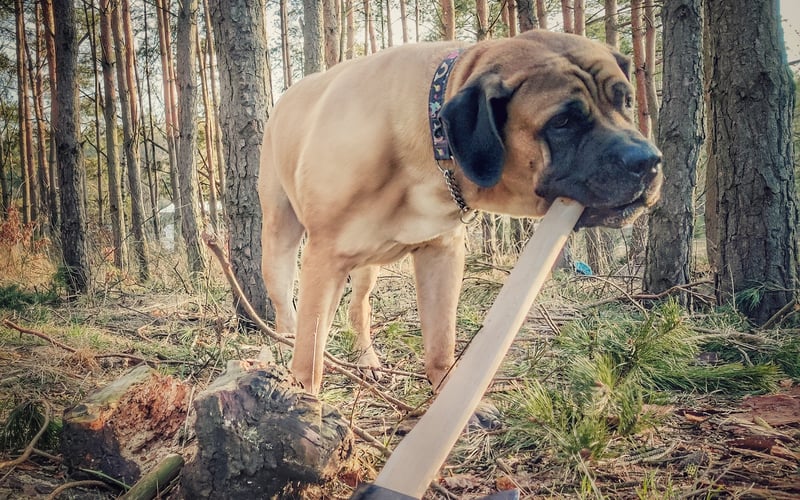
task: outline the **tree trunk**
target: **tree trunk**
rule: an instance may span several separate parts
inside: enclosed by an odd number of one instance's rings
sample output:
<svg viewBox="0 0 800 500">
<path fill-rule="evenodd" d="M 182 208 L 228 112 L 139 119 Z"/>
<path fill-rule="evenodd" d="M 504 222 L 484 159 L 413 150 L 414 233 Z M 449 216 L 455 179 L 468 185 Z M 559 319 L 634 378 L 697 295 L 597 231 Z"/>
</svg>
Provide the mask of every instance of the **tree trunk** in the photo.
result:
<svg viewBox="0 0 800 500">
<path fill-rule="evenodd" d="M 135 80 L 133 38 L 130 22 L 130 13 L 127 0 L 120 0 L 113 5 L 111 11 L 111 26 L 117 63 L 116 67 L 123 132 L 123 142 L 127 169 L 129 195 L 131 210 L 131 227 L 133 235 L 133 246 L 139 273 L 140 282 L 148 280 L 150 275 L 145 228 L 145 216 L 142 192 L 138 135 L 139 119 Z"/>
<path fill-rule="evenodd" d="M 208 79 L 202 47 L 199 38 L 199 30 L 196 32 L 197 58 L 200 75 L 199 75 L 204 114 L 203 127 L 204 125 L 206 160 L 207 172 L 209 185 L 208 189 L 209 215 L 212 230 L 216 233 L 218 232 L 217 191 L 215 184 L 215 168 L 214 161 L 215 155 L 213 150 L 214 138 L 214 127 L 212 121 L 213 118 L 208 87 Z M 206 38 L 206 47 L 209 42 Z"/>
<path fill-rule="evenodd" d="M 178 146 L 177 142 L 178 130 L 177 98 L 174 79 L 174 69 L 172 64 L 169 13 L 169 0 L 155 0 L 158 17 L 159 48 L 161 57 L 162 77 L 162 83 L 164 98 L 166 137 L 169 161 L 170 183 L 172 191 L 172 200 L 174 209 L 173 216 L 173 223 L 175 243 L 179 245 L 181 241 L 183 204 L 180 195 L 181 191 L 177 173 L 177 155 Z"/>
<path fill-rule="evenodd" d="M 585 0 L 574 0 L 574 21 L 573 32 L 578 35 L 585 36 Z"/>
<path fill-rule="evenodd" d="M 37 184 L 39 188 L 38 197 L 39 204 L 38 213 L 49 221 L 47 231 L 56 229 L 50 216 L 50 206 L 48 202 L 51 182 L 47 162 L 48 139 L 45 129 L 42 66 L 41 56 L 44 51 L 43 46 L 44 37 L 42 31 L 42 7 L 38 2 L 35 6 L 36 22 L 36 33 L 35 58 L 30 55 L 30 45 L 26 44 L 29 75 L 32 86 L 32 96 L 33 108 L 36 125 L 36 150 Z M 41 225 L 37 228 L 41 231 L 45 229 Z"/>
<path fill-rule="evenodd" d="M 325 53 L 325 63 L 327 68 L 331 68 L 340 61 L 339 51 L 340 29 L 340 16 L 338 12 L 338 0 L 322 0 L 323 6 L 324 47 Z"/>
<path fill-rule="evenodd" d="M 420 43 L 420 15 L 419 0 L 414 0 L 415 22 L 415 42 Z"/>
<path fill-rule="evenodd" d="M 390 47 L 394 46 L 394 34 L 392 28 L 392 9 L 391 0 L 386 0 L 386 10 L 381 9 L 386 26 L 386 46 Z M 381 0 L 381 4 L 383 4 L 383 0 Z"/>
<path fill-rule="evenodd" d="M 643 18 L 643 0 L 631 0 L 631 24 L 635 81 L 635 95 L 638 127 L 643 136 L 650 138 L 651 134 L 650 116 L 647 95 L 646 56 L 645 52 Z M 637 266 L 643 263 L 646 251 L 647 229 L 647 217 L 643 216 L 636 220 L 633 225 L 628 257 L 632 264 Z"/>
<path fill-rule="evenodd" d="M 489 28 L 489 9 L 487 0 L 476 0 L 476 20 L 477 24 L 476 29 L 476 37 L 477 41 L 485 40 L 490 37 Z"/>
<path fill-rule="evenodd" d="M 788 303 L 795 300 L 800 282 L 798 276 L 798 207 L 793 163 L 792 120 L 794 90 L 781 34 L 778 2 L 771 0 L 706 0 L 704 13 L 707 50 L 705 62 L 708 118 L 708 155 L 715 168 L 709 170 L 708 184 L 716 186 L 717 199 L 714 209 L 716 233 L 712 235 L 718 246 L 719 260 L 715 273 L 716 295 L 720 303 L 736 302 L 742 312 L 757 324 L 763 324 Z"/>
<path fill-rule="evenodd" d="M 176 59 L 182 62 L 177 67 L 176 74 L 179 98 L 179 123 L 178 170 L 180 197 L 183 203 L 182 218 L 183 240 L 186 246 L 187 262 L 193 284 L 197 285 L 201 276 L 205 270 L 205 261 L 204 250 L 200 240 L 200 228 L 198 183 L 195 154 L 197 134 L 197 125 L 195 119 L 197 107 L 196 37 L 198 4 L 197 0 L 183 0 L 178 15 L 176 34 Z"/>
<path fill-rule="evenodd" d="M 85 175 L 80 144 L 79 88 L 77 80 L 78 71 L 77 64 L 78 53 L 77 22 L 73 2 L 66 0 L 59 0 L 54 3 L 54 18 L 58 20 L 55 27 L 55 51 L 57 66 L 56 99 L 58 108 L 55 130 L 61 189 L 61 231 L 62 251 L 67 278 L 67 284 L 71 293 L 84 293 L 88 290 L 90 275 L 86 239 L 86 224 L 84 182 Z"/>
<path fill-rule="evenodd" d="M 281 50 L 283 66 L 283 89 L 284 91 L 289 88 L 292 84 L 291 55 L 289 42 L 288 27 L 288 21 L 287 6 L 288 0 L 280 0 L 279 5 L 281 33 Z"/>
<path fill-rule="evenodd" d="M 641 133 L 646 137 L 650 137 L 650 119 L 647 101 L 645 49 L 644 44 L 643 13 L 643 0 L 631 0 L 631 22 L 635 84 L 635 89 L 637 117 L 638 126 Z"/>
<path fill-rule="evenodd" d="M 400 8 L 401 25 L 402 33 L 402 38 L 403 44 L 409 43 L 407 16 L 406 0 L 399 0 Z"/>
<path fill-rule="evenodd" d="M 355 39 L 355 20 L 353 0 L 345 0 L 346 20 L 346 39 L 345 58 L 348 60 L 353 59 L 354 55 Z"/>
<path fill-rule="evenodd" d="M 533 0 L 516 0 L 518 20 L 519 24 L 519 31 L 524 32 L 538 27 L 538 23 L 535 14 Z"/>
<path fill-rule="evenodd" d="M 442 31 L 444 40 L 455 40 L 455 4 L 454 0 L 441 0 L 442 18 Z"/>
<path fill-rule="evenodd" d="M 57 170 L 54 135 L 53 136 L 52 124 L 55 123 L 56 107 L 55 99 L 51 99 L 50 118 L 50 146 L 48 158 L 48 166 L 50 182 L 48 197 L 50 210 L 51 225 L 54 229 L 59 227 L 60 213 L 60 207 L 58 195 Z M 51 96 L 55 94 L 56 77 L 54 24 L 52 0 L 42 0 L 45 47 L 46 58 L 48 66 L 48 73 L 50 85 Z"/>
<path fill-rule="evenodd" d="M 651 210 L 643 288 L 646 292 L 656 294 L 675 286 L 690 283 L 694 224 L 694 189 L 696 185 L 696 168 L 703 139 L 703 105 L 701 0 L 665 0 L 662 9 L 663 37 L 663 81 L 662 108 L 657 127 L 657 142 L 663 154 L 664 183 L 660 202 Z M 686 303 L 689 296 L 682 296 L 681 300 Z"/>
<path fill-rule="evenodd" d="M 655 79 L 656 67 L 656 32 L 655 23 L 656 17 L 654 4 L 654 0 L 645 0 L 644 5 L 645 56 L 645 72 L 648 112 L 651 124 L 654 129 L 658 126 L 659 114 L 657 87 Z"/>
<path fill-rule="evenodd" d="M 95 95 L 93 101 L 93 123 L 95 135 L 95 141 L 94 146 L 97 158 L 96 181 L 97 195 L 96 199 L 98 226 L 102 227 L 106 226 L 103 181 L 108 164 L 100 160 L 103 156 L 101 148 L 101 139 L 102 135 L 100 123 L 100 109 L 103 104 L 102 78 L 97 63 L 100 59 L 97 54 L 97 19 L 95 5 L 84 3 L 83 8 L 84 16 L 89 32 L 88 38 L 91 55 L 93 80 Z M 51 165 L 55 165 L 55 160 L 51 160 Z"/>
<path fill-rule="evenodd" d="M 146 55 L 144 70 L 145 91 L 147 96 L 148 110 L 146 128 L 144 114 L 142 114 L 142 130 L 145 130 L 145 142 L 144 146 L 147 177 L 150 199 L 151 217 L 155 241 L 160 241 L 161 235 L 161 229 L 159 213 L 159 184 L 155 145 L 155 129 L 153 121 L 153 108 L 150 70 L 151 66 L 150 57 L 151 53 L 149 34 L 149 29 L 144 29 L 144 51 Z M 148 27 L 148 3 L 144 3 L 143 8 L 144 25 Z M 141 97 L 140 92 L 140 108 L 144 109 Z"/>
<path fill-rule="evenodd" d="M 536 8 L 536 13 L 538 21 L 539 27 L 541 29 L 547 30 L 548 28 L 547 10 L 546 7 L 545 0 L 535 0 Z"/>
<path fill-rule="evenodd" d="M 508 36 L 512 37 L 516 36 L 517 32 L 517 21 L 516 0 L 506 0 L 506 8 L 508 25 Z"/>
<path fill-rule="evenodd" d="M 268 49 L 264 29 L 265 21 L 265 0 L 215 0 L 210 4 L 220 66 L 220 82 L 221 98 L 219 114 L 228 175 L 224 202 L 227 208 L 230 258 L 233 271 L 246 296 L 256 310 L 270 320 L 274 320 L 274 310 L 268 301 L 261 273 L 261 243 L 262 219 L 257 185 L 264 128 L 269 113 L 270 89 L 267 84 L 265 59 L 259 56 Z M 245 310 L 235 303 L 240 318 L 246 318 Z"/>
<path fill-rule="evenodd" d="M 112 13 L 109 0 L 100 0 L 99 7 L 100 36 L 102 55 L 101 60 L 104 88 L 104 114 L 106 138 L 106 156 L 108 175 L 109 207 L 109 215 L 111 219 L 114 251 L 114 265 L 121 270 L 127 263 L 127 250 L 124 240 L 125 231 L 124 208 L 117 145 L 116 105 L 117 100 L 115 88 L 115 67 L 117 63 L 111 40 L 112 22 L 111 17 Z"/>
<path fill-rule="evenodd" d="M 370 0 L 364 0 L 365 26 L 365 35 L 368 39 L 370 49 L 370 53 L 375 53 L 378 51 L 377 38 L 371 9 Z M 365 55 L 366 53 L 367 40 L 365 40 Z"/>
<path fill-rule="evenodd" d="M 216 170 L 218 178 L 215 184 L 218 190 L 218 199 L 224 199 L 225 195 L 225 164 L 222 141 L 222 134 L 217 111 L 219 108 L 219 93 L 216 75 L 218 75 L 217 66 L 217 59 L 215 45 L 215 35 L 208 0 L 203 0 L 203 9 L 205 17 L 205 23 L 207 34 L 207 46 L 209 65 L 208 63 L 209 71 L 212 107 L 211 112 L 212 120 L 214 131 L 214 149 L 217 169 Z M 227 220 L 227 216 L 225 204 L 223 202 L 222 211 L 223 220 Z"/>
<path fill-rule="evenodd" d="M 604 4 L 605 8 L 604 24 L 605 28 L 605 41 L 608 45 L 617 48 L 619 43 L 618 28 L 618 17 L 617 0 L 605 0 Z"/>
<path fill-rule="evenodd" d="M 304 76 L 323 71 L 324 69 L 324 55 L 323 12 L 322 0 L 303 0 L 303 20 Z"/>
<path fill-rule="evenodd" d="M 574 19 L 573 4 L 573 0 L 561 0 L 562 12 L 563 25 L 563 29 L 565 33 L 574 33 L 574 27 L 573 23 Z"/>
<path fill-rule="evenodd" d="M 36 179 L 32 156 L 32 138 L 30 122 L 30 112 L 28 92 L 28 73 L 26 67 L 27 60 L 26 53 L 26 41 L 23 0 L 15 0 L 17 73 L 17 86 L 19 129 L 19 157 L 21 166 L 23 207 L 22 211 L 23 223 L 27 224 L 36 220 L 38 207 Z"/>
</svg>

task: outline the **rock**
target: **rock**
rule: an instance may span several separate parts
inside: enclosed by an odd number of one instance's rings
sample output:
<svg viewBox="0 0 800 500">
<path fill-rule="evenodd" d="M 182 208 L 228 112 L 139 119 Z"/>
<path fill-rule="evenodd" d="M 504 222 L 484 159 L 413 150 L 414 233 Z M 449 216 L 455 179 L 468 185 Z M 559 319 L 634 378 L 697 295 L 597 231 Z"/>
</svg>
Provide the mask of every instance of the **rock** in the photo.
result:
<svg viewBox="0 0 800 500">
<path fill-rule="evenodd" d="M 230 361 L 225 372 L 206 390 L 197 396 L 194 405 L 197 417 L 195 424 L 197 454 L 184 468 L 180 482 L 185 498 L 269 498 L 275 496 L 285 497 L 287 489 L 300 485 L 323 482 L 333 477 L 352 452 L 353 438 L 348 426 L 334 408 L 305 393 L 285 369 L 273 364 L 260 361 Z"/>
<path fill-rule="evenodd" d="M 160 461 L 179 446 L 179 432 L 186 422 L 189 404 L 190 387 L 145 365 L 141 365 L 106 387 L 92 394 L 84 401 L 65 412 L 62 439 L 62 452 L 65 463 L 72 473 L 82 468 L 98 471 L 130 484 L 138 480 L 143 472 Z"/>
</svg>

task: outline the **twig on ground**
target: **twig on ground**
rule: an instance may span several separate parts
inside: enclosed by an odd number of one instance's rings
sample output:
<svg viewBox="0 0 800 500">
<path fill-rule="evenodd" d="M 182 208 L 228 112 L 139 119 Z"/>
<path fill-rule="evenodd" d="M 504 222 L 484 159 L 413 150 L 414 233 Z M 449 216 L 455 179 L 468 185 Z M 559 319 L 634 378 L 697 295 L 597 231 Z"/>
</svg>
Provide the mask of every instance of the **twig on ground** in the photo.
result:
<svg viewBox="0 0 800 500">
<path fill-rule="evenodd" d="M 81 481 L 76 481 L 64 484 L 55 489 L 47 498 L 48 500 L 52 500 L 56 499 L 59 495 L 68 489 L 80 487 L 92 487 L 101 486 L 107 488 L 111 488 L 108 484 L 102 481 L 96 480 L 85 480 Z"/>
<path fill-rule="evenodd" d="M 41 332 L 20 326 L 7 319 L 3 320 L 4 325 L 19 332 L 32 335 L 43 339 L 60 348 L 72 353 L 76 353 L 77 349 L 58 341 L 47 335 Z M 139 363 L 147 362 L 156 364 L 160 361 L 150 360 L 134 355 L 122 353 L 105 353 L 91 356 L 95 359 L 99 359 L 113 357 L 117 357 L 130 359 Z"/>
<path fill-rule="evenodd" d="M 705 301 L 710 302 L 708 297 L 693 291 L 691 289 L 697 286 L 711 283 L 711 280 L 702 280 L 682 285 L 677 285 L 657 294 L 629 294 L 625 292 L 618 286 L 606 280 L 601 280 L 620 290 L 624 295 L 601 300 L 585 305 L 589 308 L 598 307 L 607 304 L 617 302 L 623 300 L 627 300 L 642 308 L 638 305 L 638 301 L 645 300 L 658 300 L 663 298 L 676 292 L 685 292 Z M 601 279 L 595 276 L 594 279 Z"/>
<path fill-rule="evenodd" d="M 784 306 L 766 321 L 761 327 L 761 329 L 767 330 L 781 322 L 785 316 L 796 309 L 800 309 L 800 302 L 796 299 L 792 300 Z"/>
<path fill-rule="evenodd" d="M 0 462 L 0 470 L 8 467 L 12 467 L 20 464 L 26 461 L 34 451 L 36 444 L 48 428 L 50 421 L 51 408 L 48 402 L 42 399 L 40 401 L 45 408 L 43 425 L 25 449 L 22 455 L 15 459 L 3 462 Z"/>
<path fill-rule="evenodd" d="M 391 456 L 391 450 L 384 445 L 376 438 L 363 429 L 351 423 L 350 426 L 354 433 L 358 436 L 368 444 L 378 450 L 386 457 Z"/>
<path fill-rule="evenodd" d="M 8 319 L 4 319 L 3 322 L 4 325 L 10 328 L 26 334 L 32 335 L 40 338 L 54 345 L 72 353 L 74 353 L 78 350 L 58 341 L 41 332 L 22 327 L 14 323 Z"/>
</svg>

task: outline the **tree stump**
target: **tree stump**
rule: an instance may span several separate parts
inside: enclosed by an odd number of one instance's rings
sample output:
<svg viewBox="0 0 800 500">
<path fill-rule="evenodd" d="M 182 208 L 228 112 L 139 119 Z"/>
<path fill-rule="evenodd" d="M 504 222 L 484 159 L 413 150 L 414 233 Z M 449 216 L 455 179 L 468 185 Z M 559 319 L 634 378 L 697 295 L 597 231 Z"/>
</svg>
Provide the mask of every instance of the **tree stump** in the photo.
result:
<svg viewBox="0 0 800 500">
<path fill-rule="evenodd" d="M 130 484 L 138 480 L 143 472 L 163 459 L 178 447 L 179 431 L 186 423 L 189 401 L 190 387 L 145 365 L 141 365 L 106 387 L 89 396 L 86 400 L 65 412 L 62 443 L 62 452 L 65 463 L 70 470 L 89 469 L 101 472 Z"/>
<path fill-rule="evenodd" d="M 286 370 L 273 364 L 254 361 L 230 361 L 225 372 L 195 399 L 197 455 L 184 467 L 181 484 L 185 498 L 267 498 L 286 495 L 287 487 L 322 482 L 333 477 L 352 452 L 353 438 L 348 426 L 335 409 L 304 392 Z"/>
</svg>

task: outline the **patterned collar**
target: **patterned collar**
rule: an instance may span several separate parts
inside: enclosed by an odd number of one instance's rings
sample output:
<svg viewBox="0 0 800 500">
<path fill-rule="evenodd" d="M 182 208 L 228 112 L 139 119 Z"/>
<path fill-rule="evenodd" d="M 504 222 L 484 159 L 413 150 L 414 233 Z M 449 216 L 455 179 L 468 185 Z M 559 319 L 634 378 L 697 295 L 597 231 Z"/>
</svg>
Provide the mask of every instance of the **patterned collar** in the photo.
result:
<svg viewBox="0 0 800 500">
<path fill-rule="evenodd" d="M 429 120 L 434 152 L 434 156 L 436 160 L 450 160 L 452 156 L 449 143 L 441 122 L 439 115 L 444 103 L 448 79 L 457 59 L 464 49 L 455 49 L 447 55 L 437 69 L 433 77 L 429 93 L 428 108 Z"/>
<path fill-rule="evenodd" d="M 441 166 L 440 160 L 452 160 L 453 156 L 448 139 L 439 116 L 444 103 L 448 79 L 457 59 L 464 50 L 459 48 L 453 50 L 447 54 L 437 69 L 433 77 L 429 93 L 428 112 L 434 155 L 437 165 L 444 177 L 448 189 L 454 202 L 460 211 L 462 223 L 468 224 L 477 219 L 478 211 L 470 208 L 466 202 L 457 183 L 452 169 L 446 169 Z"/>
</svg>

